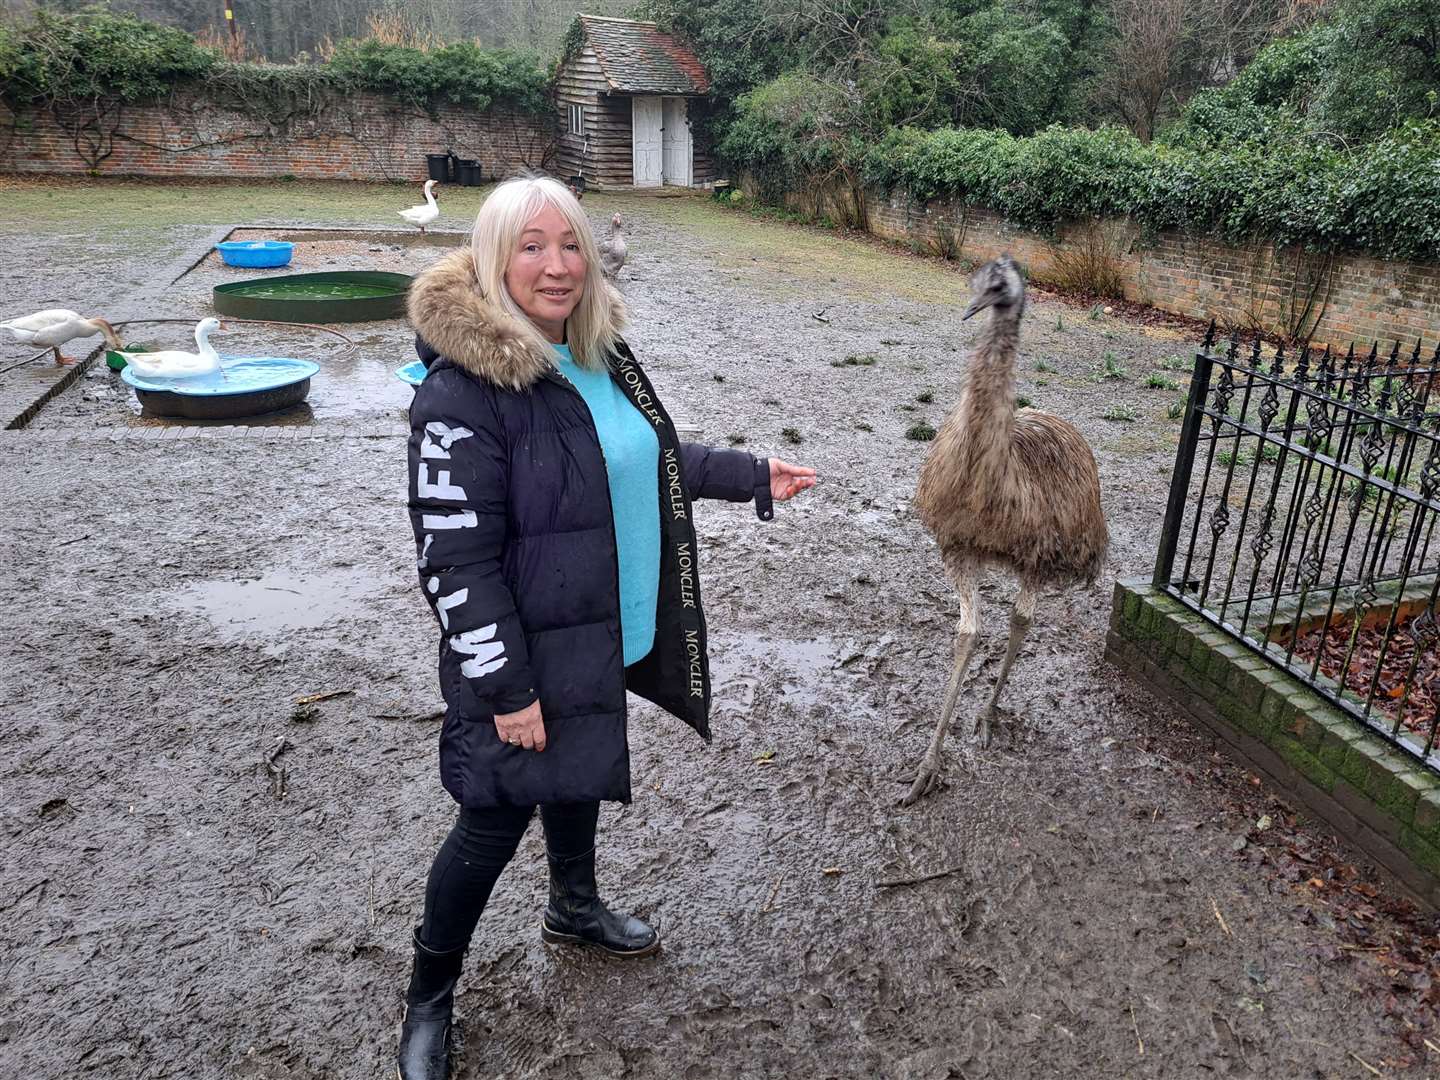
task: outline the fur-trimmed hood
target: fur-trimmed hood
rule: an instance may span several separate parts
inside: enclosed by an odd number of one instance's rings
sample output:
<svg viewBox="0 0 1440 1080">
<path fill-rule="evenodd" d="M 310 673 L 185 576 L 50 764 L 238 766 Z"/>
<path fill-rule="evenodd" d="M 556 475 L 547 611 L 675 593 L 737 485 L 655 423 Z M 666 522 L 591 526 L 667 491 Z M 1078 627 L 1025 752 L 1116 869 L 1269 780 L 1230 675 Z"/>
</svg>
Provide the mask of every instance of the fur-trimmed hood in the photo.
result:
<svg viewBox="0 0 1440 1080">
<path fill-rule="evenodd" d="M 533 385 L 554 367 L 553 356 L 535 344 L 517 319 L 480 294 L 470 247 L 450 253 L 415 279 L 407 298 L 407 316 L 420 337 L 439 354 L 475 376 L 503 389 L 519 391 Z M 606 283 L 606 316 L 611 332 L 617 337 L 626 317 L 622 299 Z"/>
</svg>

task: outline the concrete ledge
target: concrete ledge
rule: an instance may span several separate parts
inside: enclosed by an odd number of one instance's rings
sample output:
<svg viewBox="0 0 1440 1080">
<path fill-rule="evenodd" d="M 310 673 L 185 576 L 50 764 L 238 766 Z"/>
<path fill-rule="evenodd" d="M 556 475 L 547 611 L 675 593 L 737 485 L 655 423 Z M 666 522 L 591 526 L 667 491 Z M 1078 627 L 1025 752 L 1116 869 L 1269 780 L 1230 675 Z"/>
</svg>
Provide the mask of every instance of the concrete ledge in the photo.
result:
<svg viewBox="0 0 1440 1080">
<path fill-rule="evenodd" d="M 1219 738 L 1231 755 L 1268 778 L 1390 872 L 1408 892 L 1428 908 L 1440 911 L 1440 775 L 1372 733 L 1286 672 L 1279 670 L 1146 581 L 1133 579 L 1116 582 L 1106 657 L 1173 701 L 1199 727 Z"/>
</svg>

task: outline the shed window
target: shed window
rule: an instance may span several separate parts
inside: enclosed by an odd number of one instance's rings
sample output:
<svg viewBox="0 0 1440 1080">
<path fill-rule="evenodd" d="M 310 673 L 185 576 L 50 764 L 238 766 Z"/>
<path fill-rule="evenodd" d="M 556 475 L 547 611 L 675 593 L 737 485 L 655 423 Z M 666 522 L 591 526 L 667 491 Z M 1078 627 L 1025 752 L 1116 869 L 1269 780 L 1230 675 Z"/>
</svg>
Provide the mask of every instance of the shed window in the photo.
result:
<svg viewBox="0 0 1440 1080">
<path fill-rule="evenodd" d="M 569 104 L 569 132 L 574 134 L 581 135 L 585 135 L 584 122 L 584 109 L 583 105 L 577 104 Z"/>
</svg>

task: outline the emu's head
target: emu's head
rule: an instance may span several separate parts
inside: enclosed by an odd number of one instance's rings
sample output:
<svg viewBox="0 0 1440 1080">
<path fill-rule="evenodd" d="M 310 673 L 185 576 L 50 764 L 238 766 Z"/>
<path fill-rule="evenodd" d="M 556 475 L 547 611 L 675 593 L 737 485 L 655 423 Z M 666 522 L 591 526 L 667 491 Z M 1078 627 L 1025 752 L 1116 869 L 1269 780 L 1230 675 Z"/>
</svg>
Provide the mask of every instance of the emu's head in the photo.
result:
<svg viewBox="0 0 1440 1080">
<path fill-rule="evenodd" d="M 1004 254 L 980 267 L 971 278 L 972 299 L 961 319 L 967 319 L 985 308 L 994 307 L 1011 311 L 1017 316 L 1025 304 L 1025 288 L 1023 279 L 1017 266 L 1008 254 Z"/>
</svg>

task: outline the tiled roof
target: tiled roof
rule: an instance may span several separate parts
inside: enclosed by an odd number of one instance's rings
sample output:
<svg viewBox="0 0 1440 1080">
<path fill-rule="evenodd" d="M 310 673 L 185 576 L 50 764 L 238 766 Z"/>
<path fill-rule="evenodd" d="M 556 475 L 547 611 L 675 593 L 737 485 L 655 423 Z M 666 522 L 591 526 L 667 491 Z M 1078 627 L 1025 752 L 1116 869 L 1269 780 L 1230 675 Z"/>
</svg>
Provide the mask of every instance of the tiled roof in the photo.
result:
<svg viewBox="0 0 1440 1080">
<path fill-rule="evenodd" d="M 710 84 L 703 66 L 695 54 L 653 23 L 597 16 L 579 15 L 588 43 L 595 51 L 611 91 L 623 93 L 661 94 L 690 96 L 708 94 Z"/>
</svg>

